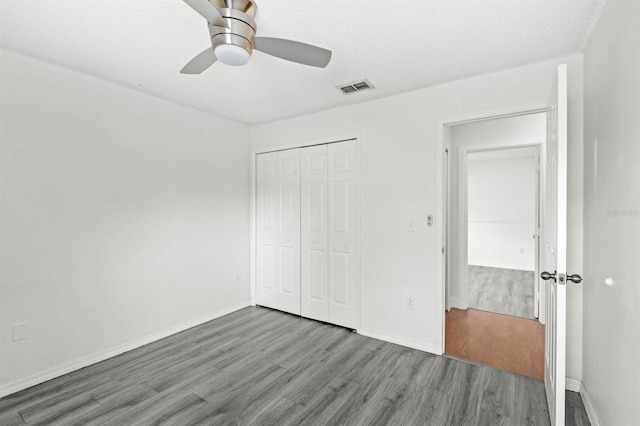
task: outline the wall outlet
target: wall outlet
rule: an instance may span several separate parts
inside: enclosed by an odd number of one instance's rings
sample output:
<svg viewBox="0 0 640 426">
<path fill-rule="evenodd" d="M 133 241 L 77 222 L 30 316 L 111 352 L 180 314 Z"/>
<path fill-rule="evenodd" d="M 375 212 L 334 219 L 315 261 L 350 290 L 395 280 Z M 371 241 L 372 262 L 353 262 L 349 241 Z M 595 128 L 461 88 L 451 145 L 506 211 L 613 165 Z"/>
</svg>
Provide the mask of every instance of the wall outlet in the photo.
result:
<svg viewBox="0 0 640 426">
<path fill-rule="evenodd" d="M 21 323 L 17 324 L 13 324 L 13 341 L 15 342 L 25 340 L 27 339 L 27 323 Z"/>
<path fill-rule="evenodd" d="M 408 296 L 406 299 L 406 308 L 409 309 L 414 309 L 414 300 L 412 296 Z"/>
<path fill-rule="evenodd" d="M 520 250 L 521 255 L 522 254 L 524 254 L 524 250 L 522 247 Z"/>
</svg>

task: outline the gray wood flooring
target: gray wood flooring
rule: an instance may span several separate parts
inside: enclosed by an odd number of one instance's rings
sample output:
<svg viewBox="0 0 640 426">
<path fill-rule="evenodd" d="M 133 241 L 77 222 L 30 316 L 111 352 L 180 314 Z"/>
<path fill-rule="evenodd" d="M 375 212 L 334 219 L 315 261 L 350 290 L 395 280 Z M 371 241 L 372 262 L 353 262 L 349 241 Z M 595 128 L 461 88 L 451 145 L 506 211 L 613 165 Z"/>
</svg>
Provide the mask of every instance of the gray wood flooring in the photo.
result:
<svg viewBox="0 0 640 426">
<path fill-rule="evenodd" d="M 532 319 L 534 318 L 534 308 L 535 274 L 531 271 L 526 271 L 468 265 L 468 287 L 469 307 L 480 310 Z"/>
<path fill-rule="evenodd" d="M 305 425 L 549 425 L 543 382 L 491 368 L 433 355 L 362 336 L 342 328 L 263 308 L 247 308 L 102 362 L 0 399 L 0 424 L 7 426 L 28 424 L 71 425 Z M 568 424 L 588 424 L 580 398 L 573 395 L 567 406 Z"/>
</svg>

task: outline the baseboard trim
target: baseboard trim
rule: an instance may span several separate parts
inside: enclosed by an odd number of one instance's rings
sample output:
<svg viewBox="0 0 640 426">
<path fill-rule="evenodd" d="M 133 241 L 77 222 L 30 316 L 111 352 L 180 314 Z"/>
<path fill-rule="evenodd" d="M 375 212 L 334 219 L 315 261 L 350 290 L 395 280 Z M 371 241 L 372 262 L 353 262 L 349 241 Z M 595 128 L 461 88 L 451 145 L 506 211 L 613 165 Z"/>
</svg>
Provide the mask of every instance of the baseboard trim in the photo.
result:
<svg viewBox="0 0 640 426">
<path fill-rule="evenodd" d="M 565 389 L 571 391 L 576 392 L 580 392 L 581 388 L 581 381 L 573 378 L 566 377 L 565 380 Z"/>
<path fill-rule="evenodd" d="M 55 378 L 71 372 L 105 360 L 169 336 L 231 313 L 252 305 L 249 300 L 242 302 L 203 316 L 165 329 L 140 338 L 94 354 L 76 360 L 36 374 L 29 377 L 17 380 L 0 386 L 0 398 Z"/>
<path fill-rule="evenodd" d="M 487 265 L 489 264 L 478 264 L 482 262 L 474 262 L 468 261 L 469 266 L 475 266 L 495 268 L 502 269 L 509 269 L 514 270 L 531 272 L 535 272 L 535 270 L 528 267 L 522 265 L 508 264 L 502 264 L 502 263 Z"/>
<path fill-rule="evenodd" d="M 581 385 L 580 392 L 581 397 L 584 404 L 587 415 L 592 426 L 600 426 L 602 425 L 593 405 L 592 400 L 583 382 Z"/>
<path fill-rule="evenodd" d="M 442 355 L 436 350 L 436 345 L 427 344 L 404 338 L 400 337 L 377 332 L 367 329 L 358 329 L 357 332 L 362 335 L 368 337 L 411 348 L 438 355 Z"/>
<path fill-rule="evenodd" d="M 457 298 L 451 298 L 450 303 L 450 308 L 454 308 L 464 310 L 470 309 L 468 303 L 464 303 L 460 300 Z"/>
</svg>

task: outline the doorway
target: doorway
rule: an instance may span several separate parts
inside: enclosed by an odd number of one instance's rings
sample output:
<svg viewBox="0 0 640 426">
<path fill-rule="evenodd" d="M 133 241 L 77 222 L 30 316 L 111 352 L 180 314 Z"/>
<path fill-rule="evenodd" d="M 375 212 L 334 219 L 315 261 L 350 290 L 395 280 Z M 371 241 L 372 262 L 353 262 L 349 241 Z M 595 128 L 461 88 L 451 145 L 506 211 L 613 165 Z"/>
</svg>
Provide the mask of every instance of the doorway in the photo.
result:
<svg viewBox="0 0 640 426">
<path fill-rule="evenodd" d="M 543 289 L 538 278 L 541 195 L 540 153 L 546 140 L 546 113 L 539 112 L 449 125 L 444 130 L 445 154 L 445 197 L 448 201 L 445 233 L 446 245 L 446 275 L 445 354 L 542 379 L 544 372 L 544 342 Z"/>
<path fill-rule="evenodd" d="M 537 319 L 537 293 L 535 287 L 536 260 L 538 256 L 536 243 L 538 186 L 537 181 L 538 146 L 517 148 L 505 148 L 467 152 L 467 254 L 467 295 L 469 308 L 530 319 Z"/>
</svg>

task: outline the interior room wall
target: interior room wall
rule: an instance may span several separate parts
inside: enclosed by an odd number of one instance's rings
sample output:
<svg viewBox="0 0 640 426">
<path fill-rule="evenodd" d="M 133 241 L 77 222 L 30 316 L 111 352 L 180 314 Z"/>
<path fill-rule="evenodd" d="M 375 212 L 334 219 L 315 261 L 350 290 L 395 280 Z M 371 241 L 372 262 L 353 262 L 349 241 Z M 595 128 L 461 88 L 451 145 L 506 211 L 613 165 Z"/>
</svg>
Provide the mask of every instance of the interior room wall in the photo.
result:
<svg viewBox="0 0 640 426">
<path fill-rule="evenodd" d="M 489 267 L 531 271 L 535 271 L 535 241 L 533 237 L 535 233 L 536 188 L 535 151 L 531 148 L 522 153 L 527 156 L 500 158 L 494 156 L 520 150 L 504 150 L 482 153 L 469 153 L 467 167 L 468 191 L 468 264 Z"/>
<path fill-rule="evenodd" d="M 0 396 L 39 381 L 249 304 L 249 187 L 248 127 L 7 51 L 0 51 L 0 384 Z M 26 322 L 26 340 L 13 342 L 12 326 Z"/>
<path fill-rule="evenodd" d="M 551 91 L 558 64 L 567 63 L 569 71 L 570 178 L 573 184 L 582 180 L 582 55 L 577 55 L 445 84 L 400 95 L 250 128 L 251 150 L 257 152 L 359 136 L 361 165 L 361 232 L 363 291 L 361 332 L 435 352 L 442 329 L 442 301 L 438 299 L 442 282 L 436 282 L 436 259 L 441 247 L 436 247 L 435 227 L 427 226 L 427 215 L 441 217 L 436 210 L 442 208 L 441 201 L 436 199 L 436 163 L 441 161 L 442 153 L 435 151 L 439 126 L 448 119 L 470 114 L 486 113 L 507 108 L 545 103 Z M 582 190 L 572 192 L 568 207 L 574 220 L 569 237 L 569 265 L 576 271 L 582 271 Z M 572 305 L 569 309 L 568 376 L 579 380 L 581 371 L 581 346 L 582 312 Z M 572 289 L 569 293 L 570 305 L 574 303 L 581 307 L 581 296 Z M 414 296 L 414 309 L 407 309 L 406 296 Z M 415 218 L 415 229 L 408 231 L 407 218 Z M 336 89 L 336 96 L 342 96 Z"/>
<path fill-rule="evenodd" d="M 585 268 L 582 285 L 584 289 L 584 344 L 583 395 L 594 424 L 609 425 L 637 425 L 639 417 L 637 387 L 640 376 L 640 341 L 638 329 L 640 322 L 640 269 L 638 258 L 640 251 L 640 128 L 638 121 L 640 114 L 640 32 L 640 3 L 635 1 L 612 1 L 607 4 L 595 32 L 584 53 L 585 93 L 585 168 L 584 172 L 585 198 L 584 246 Z M 612 287 L 605 284 L 607 278 L 612 280 Z"/>
</svg>

